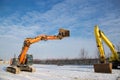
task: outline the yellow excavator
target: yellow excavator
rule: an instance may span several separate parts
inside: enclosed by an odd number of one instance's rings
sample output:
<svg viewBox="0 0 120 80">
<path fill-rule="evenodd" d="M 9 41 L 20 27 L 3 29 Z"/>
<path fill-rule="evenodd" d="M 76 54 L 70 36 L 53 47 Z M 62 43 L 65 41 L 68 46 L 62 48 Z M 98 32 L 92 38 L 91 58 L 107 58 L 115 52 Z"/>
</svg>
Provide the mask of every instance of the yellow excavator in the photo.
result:
<svg viewBox="0 0 120 80">
<path fill-rule="evenodd" d="M 117 52 L 117 51 L 112 43 L 106 36 L 99 28 L 97 25 L 94 27 L 94 32 L 96 40 L 96 42 L 100 55 L 99 54 L 100 58 L 100 64 L 94 64 L 94 70 L 95 72 L 106 73 L 112 73 L 112 68 L 116 69 L 116 67 L 117 69 L 119 65 L 120 67 L 120 52 Z M 105 53 L 102 42 L 103 40 L 109 48 L 112 54 L 109 58 L 109 59 L 108 63 L 106 60 Z"/>
<path fill-rule="evenodd" d="M 32 67 L 33 61 L 33 56 L 29 54 L 27 54 L 27 52 L 31 44 L 35 43 L 39 41 L 46 40 L 44 41 L 49 40 L 60 40 L 65 37 L 69 37 L 70 35 L 70 34 L 69 30 L 66 30 L 61 28 L 60 30 L 59 28 L 59 32 L 58 35 L 51 35 L 53 36 L 49 35 L 40 35 L 34 38 L 26 38 L 24 41 L 24 42 L 21 53 L 20 54 L 17 59 L 16 57 L 15 59 L 15 57 L 11 59 L 10 64 L 11 65 L 6 68 L 6 71 L 16 74 L 20 72 L 21 71 L 35 72 L 35 68 Z"/>
</svg>

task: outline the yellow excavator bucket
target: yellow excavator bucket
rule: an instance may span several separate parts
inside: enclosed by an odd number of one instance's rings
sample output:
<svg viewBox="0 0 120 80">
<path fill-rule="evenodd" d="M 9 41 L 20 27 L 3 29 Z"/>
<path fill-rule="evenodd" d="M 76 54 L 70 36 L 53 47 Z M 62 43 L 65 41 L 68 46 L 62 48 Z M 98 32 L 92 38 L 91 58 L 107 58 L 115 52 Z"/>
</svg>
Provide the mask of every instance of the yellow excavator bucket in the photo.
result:
<svg viewBox="0 0 120 80">
<path fill-rule="evenodd" d="M 112 63 L 102 63 L 104 64 L 101 63 L 99 64 L 94 64 L 94 72 L 101 73 L 112 73 Z"/>
</svg>

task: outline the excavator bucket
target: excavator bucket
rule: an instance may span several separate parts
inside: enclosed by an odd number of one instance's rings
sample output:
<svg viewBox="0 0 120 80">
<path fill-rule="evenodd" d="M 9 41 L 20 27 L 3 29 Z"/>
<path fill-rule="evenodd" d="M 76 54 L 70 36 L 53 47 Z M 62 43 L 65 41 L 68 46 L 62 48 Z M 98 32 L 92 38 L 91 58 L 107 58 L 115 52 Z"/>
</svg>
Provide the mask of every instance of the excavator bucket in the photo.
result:
<svg viewBox="0 0 120 80">
<path fill-rule="evenodd" d="M 94 64 L 94 71 L 98 73 L 112 73 L 112 63 L 106 63 L 102 64 Z"/>
<path fill-rule="evenodd" d="M 58 35 L 62 37 L 69 37 L 70 35 L 70 31 L 69 30 L 61 29 L 63 28 L 59 29 L 59 34 Z"/>
</svg>

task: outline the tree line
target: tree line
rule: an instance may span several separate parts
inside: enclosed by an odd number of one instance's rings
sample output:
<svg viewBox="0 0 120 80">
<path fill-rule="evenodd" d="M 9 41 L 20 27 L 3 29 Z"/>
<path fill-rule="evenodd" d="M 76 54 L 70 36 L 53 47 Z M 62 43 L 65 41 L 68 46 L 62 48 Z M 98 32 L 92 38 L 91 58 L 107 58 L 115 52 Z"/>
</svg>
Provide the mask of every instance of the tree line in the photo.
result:
<svg viewBox="0 0 120 80">
<path fill-rule="evenodd" d="M 46 60 L 34 59 L 33 63 L 34 61 L 34 64 L 50 64 L 63 65 L 92 65 L 98 63 L 99 63 L 99 56 L 100 54 L 97 48 L 96 47 L 95 53 L 93 58 L 88 57 L 88 53 L 87 50 L 86 50 L 83 48 L 81 48 L 80 51 L 79 58 L 69 59 L 70 58 L 62 59 L 48 59 Z M 109 51 L 106 55 L 105 53 L 106 57 L 106 61 L 108 61 L 109 58 L 112 53 L 110 52 Z M 116 44 L 116 49 L 119 53 L 120 51 L 120 42 L 117 46 Z"/>
</svg>

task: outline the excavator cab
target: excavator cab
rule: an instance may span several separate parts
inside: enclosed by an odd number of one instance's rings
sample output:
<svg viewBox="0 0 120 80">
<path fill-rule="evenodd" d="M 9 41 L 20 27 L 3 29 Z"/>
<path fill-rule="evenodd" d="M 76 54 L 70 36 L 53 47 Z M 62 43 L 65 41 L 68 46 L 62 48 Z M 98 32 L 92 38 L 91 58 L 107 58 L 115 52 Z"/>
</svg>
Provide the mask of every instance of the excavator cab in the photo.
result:
<svg viewBox="0 0 120 80">
<path fill-rule="evenodd" d="M 33 55 L 29 54 L 28 55 L 27 53 L 26 58 L 27 56 L 25 64 L 28 65 L 32 65 L 33 63 Z"/>
<path fill-rule="evenodd" d="M 114 60 L 116 61 L 112 61 L 110 60 L 113 65 L 112 66 L 113 69 L 119 69 L 120 67 L 120 61 Z M 117 52 L 118 56 L 119 60 L 120 58 L 120 52 Z"/>
<path fill-rule="evenodd" d="M 119 57 L 120 60 L 120 52 L 117 52 Z"/>
<path fill-rule="evenodd" d="M 15 57 L 11 59 L 10 64 L 11 66 L 15 66 L 19 65 L 19 61 L 17 57 L 16 59 Z"/>
</svg>

